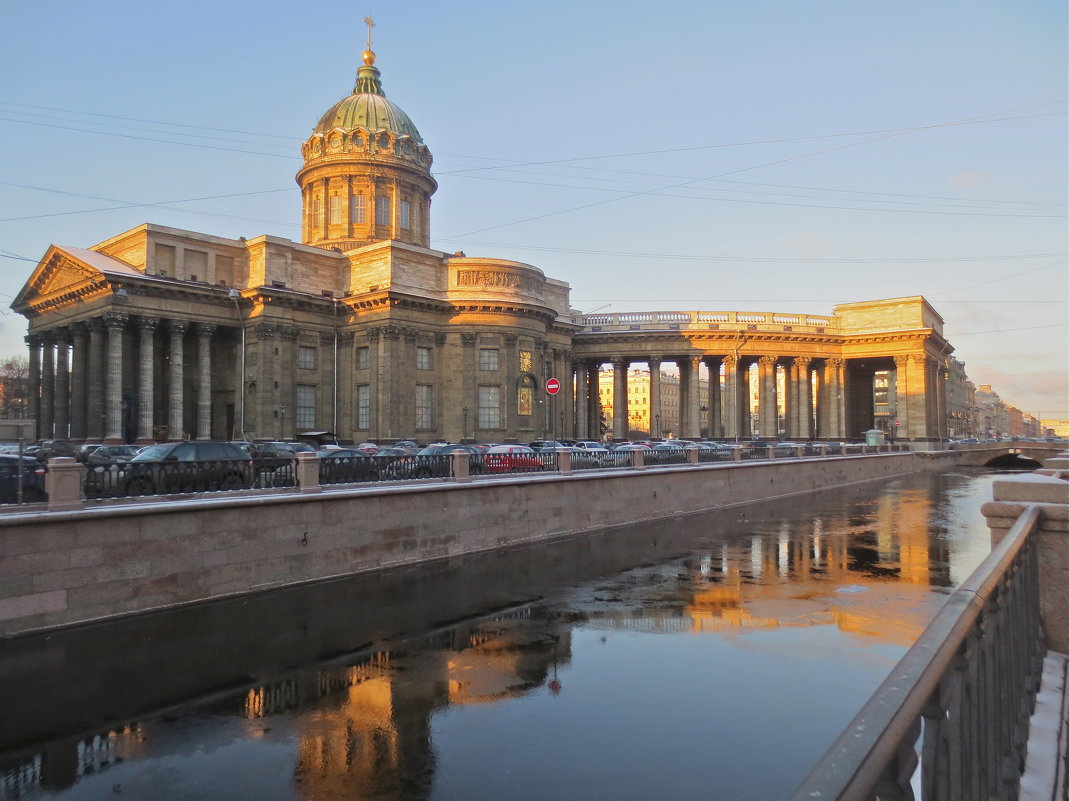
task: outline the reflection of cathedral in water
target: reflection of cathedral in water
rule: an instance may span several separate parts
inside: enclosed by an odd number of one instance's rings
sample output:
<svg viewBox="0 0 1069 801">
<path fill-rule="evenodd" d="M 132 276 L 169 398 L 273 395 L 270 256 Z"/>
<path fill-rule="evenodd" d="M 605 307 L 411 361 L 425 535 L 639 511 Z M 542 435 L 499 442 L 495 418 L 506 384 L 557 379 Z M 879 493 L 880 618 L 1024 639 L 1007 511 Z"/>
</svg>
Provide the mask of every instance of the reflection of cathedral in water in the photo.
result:
<svg viewBox="0 0 1069 801">
<path fill-rule="evenodd" d="M 694 634 L 827 625 L 876 642 L 909 645 L 931 617 L 930 605 L 916 602 L 932 586 L 950 586 L 949 552 L 943 539 L 932 533 L 939 523 L 927 494 L 905 490 L 884 494 L 852 515 L 818 516 L 790 527 L 776 520 L 762 521 L 753 510 L 723 510 L 736 522 L 703 539 L 700 528 L 688 536 L 705 542 L 686 556 L 608 572 L 605 579 L 585 581 L 552 602 L 521 607 L 390 644 L 388 649 L 298 671 L 224 699 L 194 706 L 195 712 L 231 721 L 221 741 L 278 737 L 295 747 L 292 780 L 301 799 L 419 797 L 431 783 L 437 766 L 432 731 L 435 713 L 450 707 L 504 702 L 532 692 L 558 692 L 557 669 L 571 664 L 573 630 L 578 627 L 595 630 Z M 122 761 L 184 753 L 191 746 L 169 731 L 169 721 L 145 720 L 96 735 L 61 739 L 11 766 L 0 766 L 0 799 L 20 798 L 34 788 L 62 789 Z"/>
</svg>

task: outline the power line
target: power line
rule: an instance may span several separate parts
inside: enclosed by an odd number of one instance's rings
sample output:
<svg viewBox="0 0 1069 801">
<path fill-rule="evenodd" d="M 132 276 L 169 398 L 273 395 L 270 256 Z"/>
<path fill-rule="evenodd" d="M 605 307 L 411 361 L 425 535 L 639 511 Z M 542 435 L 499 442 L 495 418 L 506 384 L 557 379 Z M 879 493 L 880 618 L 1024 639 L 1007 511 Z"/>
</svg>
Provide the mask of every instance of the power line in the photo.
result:
<svg viewBox="0 0 1069 801">
<path fill-rule="evenodd" d="M 637 193 L 628 193 L 623 190 L 594 187 L 580 187 L 542 182 L 497 178 L 482 176 L 459 176 L 469 179 L 554 187 L 563 187 L 594 192 L 617 192 L 623 195 L 620 199 L 642 195 L 654 195 L 658 197 L 708 201 L 713 202 L 823 209 L 908 214 L 928 214 L 952 216 L 1005 217 L 1035 219 L 1063 219 L 1065 214 L 1048 215 L 977 211 L 967 212 L 944 211 L 924 209 L 876 208 L 853 206 L 841 206 L 807 203 L 793 203 L 782 201 L 766 201 L 735 198 L 703 197 L 691 195 L 670 194 L 657 187 Z M 443 237 L 448 241 L 456 241 L 456 237 Z M 888 203 L 896 201 L 872 201 Z"/>
<path fill-rule="evenodd" d="M 672 189 L 708 180 L 712 180 L 739 173 L 812 157 L 888 139 L 923 130 L 929 130 L 975 119 L 1009 113 L 1022 109 L 1013 109 L 1005 112 L 998 112 L 961 120 L 922 126 L 906 129 L 860 141 L 832 147 L 727 171 L 703 178 L 688 180 L 661 188 Z M 460 237 L 533 221 L 633 198 L 648 195 L 661 190 L 649 190 L 633 193 L 614 198 L 551 212 L 480 229 L 449 237 L 442 237 L 447 241 Z"/>
</svg>

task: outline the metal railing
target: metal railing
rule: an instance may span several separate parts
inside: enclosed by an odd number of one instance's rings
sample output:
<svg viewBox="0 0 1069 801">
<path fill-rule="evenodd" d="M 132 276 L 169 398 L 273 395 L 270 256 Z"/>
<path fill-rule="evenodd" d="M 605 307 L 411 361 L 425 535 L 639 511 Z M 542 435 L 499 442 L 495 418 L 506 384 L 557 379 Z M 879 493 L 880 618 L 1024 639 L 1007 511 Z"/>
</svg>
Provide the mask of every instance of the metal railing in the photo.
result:
<svg viewBox="0 0 1069 801">
<path fill-rule="evenodd" d="M 948 599 L 935 618 L 792 796 L 789 801 L 860 801 L 914 799 L 915 769 L 920 764 L 920 801 L 1010 801 L 1017 798 L 1027 743 L 1029 720 L 1040 681 L 1045 648 L 1039 613 L 1037 507 L 1027 510 L 974 573 Z"/>
<path fill-rule="evenodd" d="M 477 477 L 486 474 L 518 474 L 562 471 L 562 460 L 568 458 L 570 471 L 688 465 L 808 457 L 850 455 L 908 450 L 905 446 L 818 445 L 770 447 L 761 441 L 695 448 L 589 451 L 582 449 L 543 450 L 530 454 L 469 454 L 334 456 L 319 456 L 311 477 L 305 472 L 305 481 L 314 481 L 316 473 L 320 485 L 350 484 L 421 479 L 450 479 L 462 474 L 455 469 L 454 458 L 469 458 L 467 475 Z M 150 495 L 163 495 L 299 487 L 301 483 L 297 457 L 255 457 L 248 460 L 223 460 L 188 462 L 107 462 L 81 466 L 81 498 L 89 501 Z M 39 465 L 42 492 L 25 501 L 46 500 L 44 476 L 48 471 L 47 463 Z M 0 507 L 6 505 L 0 493 Z"/>
</svg>

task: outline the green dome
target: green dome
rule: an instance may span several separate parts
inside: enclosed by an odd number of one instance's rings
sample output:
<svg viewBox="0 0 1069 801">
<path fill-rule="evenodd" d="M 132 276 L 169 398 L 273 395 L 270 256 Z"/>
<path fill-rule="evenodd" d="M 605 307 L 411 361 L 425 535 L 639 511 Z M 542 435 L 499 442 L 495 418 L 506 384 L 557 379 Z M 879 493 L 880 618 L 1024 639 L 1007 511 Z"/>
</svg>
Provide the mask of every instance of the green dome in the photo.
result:
<svg viewBox="0 0 1069 801">
<path fill-rule="evenodd" d="M 386 98 L 382 90 L 379 70 L 371 64 L 365 64 L 358 70 L 357 81 L 352 94 L 339 101 L 322 116 L 315 128 L 314 133 L 324 134 L 335 129 L 350 131 L 360 128 L 372 132 L 384 129 L 398 135 L 408 136 L 419 143 L 423 141 L 417 129 L 405 112 Z"/>
</svg>

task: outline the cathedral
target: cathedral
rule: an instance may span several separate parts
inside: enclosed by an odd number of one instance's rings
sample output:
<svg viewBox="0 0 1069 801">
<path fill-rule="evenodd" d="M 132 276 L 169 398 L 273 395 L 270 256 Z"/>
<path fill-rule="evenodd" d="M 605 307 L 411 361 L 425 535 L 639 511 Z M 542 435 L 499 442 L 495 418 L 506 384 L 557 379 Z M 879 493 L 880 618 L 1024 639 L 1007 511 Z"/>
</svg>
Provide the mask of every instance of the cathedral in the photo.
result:
<svg viewBox="0 0 1069 801">
<path fill-rule="evenodd" d="M 569 306 L 569 285 L 521 262 L 431 249 L 432 155 L 411 118 L 386 96 L 369 40 L 352 92 L 324 112 L 301 149 L 302 242 L 267 235 L 232 239 L 145 223 L 88 248 L 51 245 L 11 307 L 28 319 L 29 376 L 37 439 L 142 443 L 178 439 L 287 439 L 310 432 L 333 432 L 341 441 L 527 441 L 542 438 L 625 438 L 628 432 L 628 372 L 635 363 L 649 370 L 647 425 L 663 429 L 670 418 L 680 437 L 843 439 L 877 427 L 911 442 L 946 438 L 948 344 L 939 314 L 920 296 L 837 305 L 831 316 L 766 312 L 705 311 L 583 315 Z M 599 371 L 612 364 L 611 403 L 599 403 Z"/>
<path fill-rule="evenodd" d="M 438 186 L 431 173 L 432 155 L 409 116 L 387 97 L 369 44 L 352 92 L 325 111 L 302 146 L 303 164 L 296 177 L 302 196 L 302 242 L 266 235 L 236 240 L 146 223 L 89 248 L 52 245 L 11 307 L 29 319 L 31 385 L 36 387 L 38 436 L 95 441 L 285 438 L 313 430 L 336 432 L 342 440 L 534 439 L 544 435 L 551 419 L 568 426 L 571 416 L 551 418 L 543 387 L 548 376 L 569 377 L 571 337 L 578 327 L 569 313 L 569 286 L 522 262 L 442 253 L 429 247 L 431 198 Z M 564 381 L 556 404 L 570 407 L 571 381 Z"/>
</svg>

